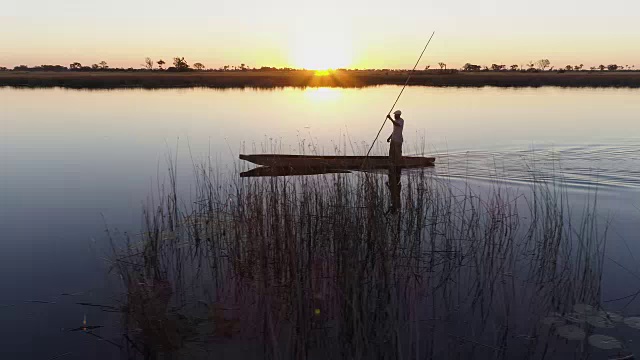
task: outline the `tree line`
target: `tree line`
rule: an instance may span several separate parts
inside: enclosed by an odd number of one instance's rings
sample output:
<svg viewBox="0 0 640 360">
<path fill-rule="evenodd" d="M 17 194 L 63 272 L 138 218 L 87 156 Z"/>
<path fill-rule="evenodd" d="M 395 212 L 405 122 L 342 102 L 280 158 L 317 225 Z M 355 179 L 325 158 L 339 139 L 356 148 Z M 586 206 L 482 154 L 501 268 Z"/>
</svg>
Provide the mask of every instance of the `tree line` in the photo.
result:
<svg viewBox="0 0 640 360">
<path fill-rule="evenodd" d="M 69 66 L 55 65 L 42 65 L 31 67 L 24 65 L 19 65 L 11 69 L 4 67 L 0 67 L 0 71 L 101 71 L 157 71 L 178 72 L 201 71 L 291 71 L 297 69 L 286 67 L 280 68 L 263 66 L 259 68 L 251 68 L 243 63 L 239 65 L 225 65 L 216 69 L 208 68 L 203 64 L 199 62 L 193 63 L 191 66 L 184 57 L 174 57 L 172 60 L 172 66 L 166 67 L 167 63 L 164 59 L 154 60 L 147 56 L 139 68 L 111 68 L 105 60 L 88 66 L 84 65 L 79 62 L 72 62 Z"/>
<path fill-rule="evenodd" d="M 263 66 L 259 68 L 251 68 L 243 63 L 239 65 L 225 65 L 215 69 L 207 68 L 204 64 L 197 62 L 191 65 L 182 57 L 173 57 L 171 66 L 165 68 L 166 62 L 162 59 L 156 60 L 146 57 L 140 68 L 111 68 L 105 60 L 101 62 L 86 66 L 78 62 L 73 62 L 67 67 L 60 65 L 43 65 L 32 67 L 25 65 L 14 66 L 13 71 L 158 71 L 177 72 L 200 71 L 215 71 L 219 72 L 232 71 L 282 71 L 305 70 L 286 67 L 280 68 Z M 518 65 L 491 64 L 491 66 L 483 66 L 467 62 L 460 70 L 466 72 L 489 71 L 516 71 L 525 72 L 554 71 L 558 72 L 592 70 L 608 71 L 635 70 L 635 65 L 600 64 L 599 66 L 592 66 L 586 69 L 583 64 L 575 65 L 568 65 L 554 69 L 549 59 L 542 59 Z M 425 67 L 423 71 L 445 73 L 456 73 L 459 69 L 447 69 L 447 64 L 443 62 L 438 62 L 439 69 L 431 69 L 431 64 Z M 406 71 L 404 70 L 374 69 L 363 69 L 367 71 Z M 0 67 L 0 71 L 11 71 L 5 67 Z M 350 69 L 336 69 L 340 71 L 350 71 Z M 359 69 L 351 69 L 357 71 Z"/>
<path fill-rule="evenodd" d="M 605 71 L 635 70 L 635 65 L 620 65 L 614 64 L 594 66 L 589 67 L 588 69 L 584 68 L 584 64 L 574 65 L 567 65 L 554 70 L 554 66 L 551 66 L 550 60 L 546 59 L 541 59 L 537 61 L 531 61 L 525 64 L 513 64 L 508 67 L 503 64 L 492 64 L 490 67 L 467 63 L 460 69 L 463 71 L 522 71 L 526 72 L 549 71 L 565 72 L 566 71 L 581 71 L 585 70 L 594 71 L 598 70 Z M 446 69 L 446 65 L 443 63 L 439 63 L 440 66 Z"/>
</svg>

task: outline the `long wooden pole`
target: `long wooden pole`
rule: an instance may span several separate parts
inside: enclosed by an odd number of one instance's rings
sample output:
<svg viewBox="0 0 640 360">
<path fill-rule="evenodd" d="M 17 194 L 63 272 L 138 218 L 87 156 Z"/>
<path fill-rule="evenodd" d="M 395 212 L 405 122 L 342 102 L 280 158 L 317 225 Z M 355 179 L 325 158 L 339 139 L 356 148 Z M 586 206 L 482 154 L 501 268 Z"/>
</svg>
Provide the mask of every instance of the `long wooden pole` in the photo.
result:
<svg viewBox="0 0 640 360">
<path fill-rule="evenodd" d="M 397 97 L 388 113 L 383 122 L 364 159 L 361 168 L 364 167 L 365 164 L 373 147 L 385 125 L 387 120 L 387 116 L 389 116 L 394 109 L 405 89 L 409 81 L 420 61 L 435 34 L 435 30 L 431 35 L 414 66 L 412 70 L 409 74 L 405 83 Z"/>
</svg>

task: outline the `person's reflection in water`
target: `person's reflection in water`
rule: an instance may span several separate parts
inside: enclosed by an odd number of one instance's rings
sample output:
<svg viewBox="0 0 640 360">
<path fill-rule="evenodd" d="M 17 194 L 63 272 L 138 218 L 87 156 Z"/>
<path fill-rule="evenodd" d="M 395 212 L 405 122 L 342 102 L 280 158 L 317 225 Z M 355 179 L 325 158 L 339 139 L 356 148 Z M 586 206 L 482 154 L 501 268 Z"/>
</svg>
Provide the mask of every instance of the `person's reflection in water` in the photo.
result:
<svg viewBox="0 0 640 360">
<path fill-rule="evenodd" d="M 400 197 L 401 187 L 401 167 L 392 165 L 389 169 L 388 178 L 388 186 L 390 191 L 391 199 L 391 205 L 388 212 L 394 214 L 401 208 L 401 201 Z"/>
</svg>

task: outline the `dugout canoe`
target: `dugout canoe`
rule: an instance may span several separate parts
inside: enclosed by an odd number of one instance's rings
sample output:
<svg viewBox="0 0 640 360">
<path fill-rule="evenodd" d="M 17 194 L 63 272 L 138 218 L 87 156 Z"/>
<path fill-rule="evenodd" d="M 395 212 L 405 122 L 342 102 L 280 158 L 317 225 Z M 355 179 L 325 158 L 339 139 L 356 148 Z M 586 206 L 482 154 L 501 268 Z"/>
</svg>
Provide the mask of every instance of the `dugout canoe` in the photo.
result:
<svg viewBox="0 0 640 360">
<path fill-rule="evenodd" d="M 397 163 L 393 163 L 388 156 L 333 156 L 299 155 L 263 154 L 247 155 L 240 154 L 239 158 L 261 166 L 276 167 L 307 168 L 346 169 L 360 169 L 358 168 L 370 169 L 383 168 L 392 166 L 409 167 L 422 167 L 433 166 L 435 161 L 435 157 L 403 157 L 401 161 Z"/>
<path fill-rule="evenodd" d="M 265 177 L 288 176 L 311 175 L 329 174 L 346 173 L 350 173 L 351 171 L 347 169 L 333 169 L 313 167 L 292 167 L 284 166 L 273 167 L 261 166 L 256 168 L 246 171 L 240 173 L 240 177 Z"/>
</svg>

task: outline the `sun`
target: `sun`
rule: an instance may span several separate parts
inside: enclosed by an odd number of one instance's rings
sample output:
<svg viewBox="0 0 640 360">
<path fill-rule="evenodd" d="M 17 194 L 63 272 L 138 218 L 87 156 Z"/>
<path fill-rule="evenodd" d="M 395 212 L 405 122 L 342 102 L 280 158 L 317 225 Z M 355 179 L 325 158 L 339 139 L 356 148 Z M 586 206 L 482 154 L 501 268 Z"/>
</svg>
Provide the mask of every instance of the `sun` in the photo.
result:
<svg viewBox="0 0 640 360">
<path fill-rule="evenodd" d="M 315 76 L 328 76 L 332 74 L 333 72 L 333 70 L 331 69 L 322 69 L 318 70 L 314 70 L 316 71 L 314 72 Z"/>
<path fill-rule="evenodd" d="M 348 67 L 351 63 L 352 59 L 351 50 L 352 46 L 347 36 L 334 29 L 321 28 L 321 29 L 308 30 L 297 34 L 292 45 L 292 62 L 294 67 L 312 70 L 317 70 L 319 75 L 328 75 L 328 70 Z"/>
</svg>

